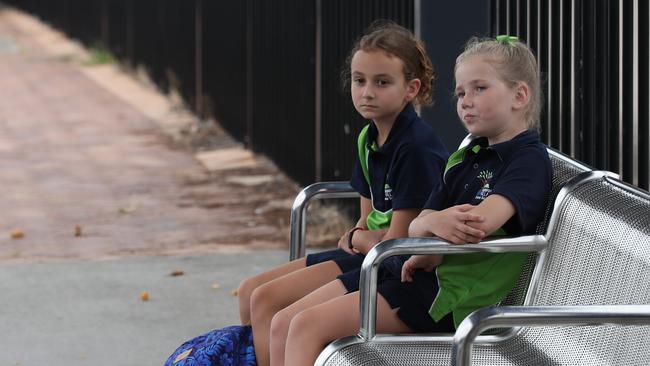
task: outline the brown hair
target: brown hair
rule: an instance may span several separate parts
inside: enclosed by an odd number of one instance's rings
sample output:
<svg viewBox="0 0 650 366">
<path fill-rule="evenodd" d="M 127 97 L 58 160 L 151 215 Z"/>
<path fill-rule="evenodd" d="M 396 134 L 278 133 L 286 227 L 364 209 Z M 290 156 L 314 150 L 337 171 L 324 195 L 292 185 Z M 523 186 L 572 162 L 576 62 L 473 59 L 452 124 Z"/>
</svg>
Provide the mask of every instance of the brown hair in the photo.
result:
<svg viewBox="0 0 650 366">
<path fill-rule="evenodd" d="M 419 93 L 414 100 L 415 104 L 424 105 L 431 105 L 433 101 L 433 84 L 436 78 L 436 74 L 422 42 L 415 37 L 411 31 L 391 21 L 375 21 L 363 36 L 359 38 L 350 52 L 346 60 L 346 66 L 341 73 L 346 89 L 350 82 L 350 67 L 352 58 L 358 50 L 369 51 L 380 50 L 399 58 L 403 64 L 403 70 L 406 82 L 418 78 L 421 82 Z"/>
<path fill-rule="evenodd" d="M 540 74 L 536 59 L 530 48 L 525 44 L 517 40 L 500 41 L 492 38 L 482 39 L 474 37 L 468 41 L 463 52 L 456 58 L 454 73 L 462 62 L 471 57 L 478 56 L 482 57 L 484 61 L 492 65 L 497 72 L 499 79 L 511 87 L 515 87 L 519 83 L 523 82 L 527 84 L 530 94 L 530 99 L 524 111 L 525 122 L 528 129 L 538 130 L 543 96 L 541 90 Z"/>
</svg>

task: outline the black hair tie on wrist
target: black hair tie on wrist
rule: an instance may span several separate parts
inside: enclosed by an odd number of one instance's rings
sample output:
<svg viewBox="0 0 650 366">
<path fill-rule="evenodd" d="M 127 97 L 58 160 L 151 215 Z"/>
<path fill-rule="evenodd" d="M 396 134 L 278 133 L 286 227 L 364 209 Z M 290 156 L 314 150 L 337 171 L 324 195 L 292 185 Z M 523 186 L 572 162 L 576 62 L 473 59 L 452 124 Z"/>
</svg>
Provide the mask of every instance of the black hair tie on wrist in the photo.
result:
<svg viewBox="0 0 650 366">
<path fill-rule="evenodd" d="M 364 228 L 360 227 L 356 227 L 352 229 L 351 229 L 348 235 L 348 248 L 350 249 L 354 249 L 354 247 L 352 243 L 352 240 L 354 232 L 358 230 L 364 230 Z"/>
</svg>

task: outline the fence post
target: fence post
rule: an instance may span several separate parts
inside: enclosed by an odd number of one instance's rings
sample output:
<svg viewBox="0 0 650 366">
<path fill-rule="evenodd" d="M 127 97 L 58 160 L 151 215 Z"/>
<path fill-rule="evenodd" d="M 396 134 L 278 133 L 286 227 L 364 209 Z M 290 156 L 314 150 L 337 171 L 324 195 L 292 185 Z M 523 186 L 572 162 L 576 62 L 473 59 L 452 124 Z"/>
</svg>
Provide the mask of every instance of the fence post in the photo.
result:
<svg viewBox="0 0 650 366">
<path fill-rule="evenodd" d="M 195 0 L 195 79 L 195 91 L 196 95 L 195 100 L 195 109 L 199 118 L 204 118 L 203 87 L 203 35 L 202 0 Z"/>
</svg>

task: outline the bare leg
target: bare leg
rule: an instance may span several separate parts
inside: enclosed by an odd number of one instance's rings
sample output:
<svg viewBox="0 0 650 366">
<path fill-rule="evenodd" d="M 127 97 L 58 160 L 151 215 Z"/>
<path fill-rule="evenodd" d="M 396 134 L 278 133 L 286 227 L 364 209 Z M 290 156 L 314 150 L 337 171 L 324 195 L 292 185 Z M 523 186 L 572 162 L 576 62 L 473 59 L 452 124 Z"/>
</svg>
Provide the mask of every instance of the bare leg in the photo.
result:
<svg viewBox="0 0 650 366">
<path fill-rule="evenodd" d="M 260 274 L 248 278 L 242 281 L 238 289 L 239 309 L 241 324 L 246 325 L 251 324 L 250 305 L 251 295 L 256 288 L 268 282 L 290 273 L 306 267 L 306 258 L 303 257 L 287 263 L 280 265 Z"/>
<path fill-rule="evenodd" d="M 291 366 L 313 365 L 319 354 L 329 342 L 342 337 L 357 334 L 359 329 L 359 292 L 354 292 L 331 300 L 322 304 L 311 307 L 298 313 L 292 320 L 290 326 L 286 344 L 284 365 Z M 382 296 L 378 294 L 377 315 L 377 331 L 384 333 L 406 333 L 411 331 L 396 315 L 396 309 L 391 309 L 388 303 Z"/>
<path fill-rule="evenodd" d="M 295 315 L 306 309 L 326 302 L 334 298 L 345 295 L 348 291 L 340 280 L 336 279 L 319 288 L 297 301 L 276 313 L 271 323 L 270 344 L 270 356 L 271 366 L 283 365 L 286 342 L 288 332 L 291 321 Z"/>
<path fill-rule="evenodd" d="M 256 288 L 251 295 L 251 320 L 255 351 L 258 365 L 265 366 L 269 364 L 269 342 L 271 322 L 276 313 L 321 286 L 335 279 L 342 272 L 334 261 L 328 261 L 298 270 L 266 283 Z"/>
</svg>

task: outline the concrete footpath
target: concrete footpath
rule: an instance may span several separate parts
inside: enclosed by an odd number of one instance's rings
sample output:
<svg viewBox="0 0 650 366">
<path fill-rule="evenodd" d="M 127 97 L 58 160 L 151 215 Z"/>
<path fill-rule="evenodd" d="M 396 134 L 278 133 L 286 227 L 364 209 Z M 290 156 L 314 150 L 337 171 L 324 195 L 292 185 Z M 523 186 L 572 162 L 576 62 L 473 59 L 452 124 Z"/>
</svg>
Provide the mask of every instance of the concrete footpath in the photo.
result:
<svg viewBox="0 0 650 366">
<path fill-rule="evenodd" d="M 249 154 L 217 130 L 214 145 L 226 148 L 219 153 L 205 152 L 197 158 L 190 142 L 195 121 L 165 97 L 144 90 L 112 65 L 93 65 L 86 51 L 35 19 L 0 5 L 0 213 L 0 366 L 32 366 L 51 365 L 136 366 L 161 365 L 179 344 L 206 331 L 238 323 L 237 300 L 234 292 L 241 279 L 287 260 L 289 206 L 298 187 L 263 159 Z"/>
<path fill-rule="evenodd" d="M 287 260 L 287 252 L 274 250 L 243 253 L 225 253 L 196 256 L 174 257 L 135 257 L 117 260 L 0 265 L 0 366 L 23 366 L 56 365 L 75 366 L 88 365 L 159 366 L 184 341 L 212 329 L 238 324 L 237 299 L 232 292 L 247 274 L 263 270 Z M 142 301 L 140 297 L 143 290 L 149 294 L 149 301 Z M 175 277 L 171 273 L 181 268 L 185 275 Z"/>
</svg>

